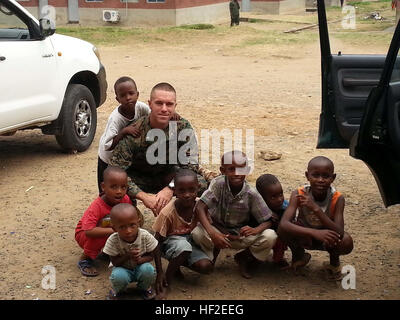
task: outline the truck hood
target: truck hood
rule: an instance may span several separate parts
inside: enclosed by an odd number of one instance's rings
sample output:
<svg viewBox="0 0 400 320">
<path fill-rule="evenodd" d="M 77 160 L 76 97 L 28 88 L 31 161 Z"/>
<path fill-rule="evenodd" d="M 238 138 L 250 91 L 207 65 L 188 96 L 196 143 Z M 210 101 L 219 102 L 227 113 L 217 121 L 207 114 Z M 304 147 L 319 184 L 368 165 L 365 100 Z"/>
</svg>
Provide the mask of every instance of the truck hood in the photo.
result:
<svg viewBox="0 0 400 320">
<path fill-rule="evenodd" d="M 74 48 L 84 48 L 93 52 L 92 47 L 93 49 L 94 45 L 86 41 L 76 38 L 63 35 L 55 33 L 50 37 L 54 48 L 54 50 L 68 50 L 66 51 L 74 50 Z"/>
</svg>

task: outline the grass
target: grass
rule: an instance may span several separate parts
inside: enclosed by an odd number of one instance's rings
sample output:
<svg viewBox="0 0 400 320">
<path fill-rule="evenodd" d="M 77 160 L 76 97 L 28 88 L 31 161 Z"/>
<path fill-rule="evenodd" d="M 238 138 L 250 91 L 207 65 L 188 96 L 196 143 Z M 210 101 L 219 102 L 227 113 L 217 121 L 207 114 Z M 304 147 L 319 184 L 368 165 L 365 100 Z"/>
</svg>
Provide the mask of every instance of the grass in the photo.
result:
<svg viewBox="0 0 400 320">
<path fill-rule="evenodd" d="M 75 37 L 85 40 L 97 45 L 113 45 L 122 44 L 126 41 L 136 41 L 144 43 L 173 41 L 169 35 L 173 35 L 178 40 L 185 37 L 196 35 L 193 33 L 200 31 L 212 31 L 216 29 L 214 25 L 208 24 L 196 24 L 192 25 L 186 25 L 174 27 L 142 28 L 120 27 L 111 27 L 107 26 L 93 27 L 83 27 L 77 26 L 69 27 L 61 27 L 57 28 L 57 33 Z"/>
<path fill-rule="evenodd" d="M 224 40 L 231 42 L 232 37 L 238 40 L 231 48 L 244 48 L 254 46 L 263 46 L 277 44 L 300 44 L 318 42 L 318 28 L 307 29 L 296 33 L 284 33 L 282 29 L 286 30 L 297 26 L 292 24 L 304 23 L 304 26 L 311 23 L 317 23 L 317 16 L 313 14 L 299 16 L 279 15 L 272 19 L 267 20 L 254 18 L 250 18 L 247 24 L 243 23 L 239 28 L 230 28 L 226 25 L 198 24 L 167 27 L 146 27 L 139 28 L 110 26 L 96 27 L 87 27 L 71 26 L 58 28 L 56 32 L 86 40 L 98 45 L 116 46 L 127 42 L 144 43 L 154 43 L 172 45 L 187 44 L 191 41 L 199 41 L 210 44 L 224 45 Z M 332 22 L 344 18 L 341 7 L 327 7 L 327 14 L 329 23 L 328 27 L 333 37 L 349 43 L 360 44 L 366 43 L 371 44 L 375 43 L 384 44 L 389 43 L 393 33 L 381 32 L 394 25 L 395 12 L 391 10 L 391 0 L 381 0 L 372 2 L 350 1 L 346 4 L 356 7 L 356 29 L 344 29 L 340 21 Z M 385 19 L 381 21 L 363 18 L 372 12 L 380 12 Z M 252 26 L 258 24 L 257 28 Z"/>
<path fill-rule="evenodd" d="M 215 27 L 214 25 L 208 24 L 194 24 L 192 25 L 184 25 L 176 27 L 174 28 L 188 30 L 203 30 L 214 29 Z"/>
<path fill-rule="evenodd" d="M 133 37 L 137 38 L 144 42 L 147 42 L 155 39 L 145 32 L 145 30 L 140 28 L 132 28 L 110 27 L 63 27 L 57 28 L 57 33 L 58 33 L 78 38 L 88 41 L 97 45 L 102 44 L 108 45 L 117 44 L 117 43 L 121 44 L 125 39 Z"/>
<path fill-rule="evenodd" d="M 348 6 L 352 6 L 355 8 L 356 18 L 358 20 L 363 20 L 365 16 L 366 16 L 373 12 L 379 12 L 383 17 L 387 19 L 392 18 L 393 20 L 395 16 L 395 12 L 391 8 L 391 0 L 381 0 L 377 1 L 369 2 L 349 1 L 345 4 Z M 339 18 L 343 16 L 342 12 L 342 8 L 333 6 L 334 7 L 327 7 L 327 12 L 328 20 L 335 18 Z"/>
<path fill-rule="evenodd" d="M 285 33 L 274 31 L 265 31 L 259 32 L 257 36 L 250 35 L 245 39 L 240 42 L 239 44 L 234 47 L 245 48 L 243 47 L 254 46 L 270 45 L 277 44 L 275 45 L 295 44 L 301 44 L 310 43 L 318 41 L 318 34 L 315 32 L 290 33 Z"/>
<path fill-rule="evenodd" d="M 349 32 L 340 32 L 338 33 L 333 33 L 332 36 L 337 39 L 339 39 L 344 42 L 347 43 L 360 46 L 368 46 L 375 45 L 379 46 L 386 45 L 388 49 L 393 35 L 392 33 L 385 33 L 357 32 L 353 33 Z"/>
<path fill-rule="evenodd" d="M 391 0 L 381 0 L 377 1 L 366 2 L 356 1 L 347 1 L 346 5 L 355 7 L 355 29 L 345 29 L 340 21 L 328 24 L 328 28 L 331 36 L 340 40 L 345 43 L 349 43 L 361 46 L 382 45 L 386 45 L 388 46 L 393 36 L 393 33 L 383 31 L 395 25 L 395 12 L 391 8 Z M 345 16 L 351 12 L 342 13 L 342 8 L 338 7 L 327 7 L 327 17 L 328 21 L 335 21 L 345 17 Z M 379 12 L 383 18 L 382 20 L 366 19 L 372 12 Z"/>
</svg>

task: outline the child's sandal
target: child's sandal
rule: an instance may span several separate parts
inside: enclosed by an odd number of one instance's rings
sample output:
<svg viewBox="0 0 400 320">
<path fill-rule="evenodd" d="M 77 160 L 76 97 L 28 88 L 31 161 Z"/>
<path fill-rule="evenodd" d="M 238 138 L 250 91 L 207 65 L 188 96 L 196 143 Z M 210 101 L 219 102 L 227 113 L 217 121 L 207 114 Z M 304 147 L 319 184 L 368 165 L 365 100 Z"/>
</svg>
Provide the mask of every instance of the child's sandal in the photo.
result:
<svg viewBox="0 0 400 320">
<path fill-rule="evenodd" d="M 143 295 L 143 299 L 146 300 L 152 300 L 156 297 L 156 293 L 152 288 L 148 288 L 150 289 L 145 290 Z"/>
<path fill-rule="evenodd" d="M 344 275 L 342 274 L 341 269 L 342 271 L 341 265 L 334 267 L 336 266 L 332 266 L 329 262 L 324 262 L 323 265 L 323 270 L 325 271 L 326 277 L 328 281 L 340 281 L 342 280 Z"/>
<path fill-rule="evenodd" d="M 311 256 L 309 253 L 305 252 L 300 260 L 292 261 L 291 268 L 294 272 L 296 272 L 300 269 L 306 266 L 309 262 L 311 258 Z"/>
<path fill-rule="evenodd" d="M 82 275 L 89 277 L 94 277 L 99 275 L 99 272 L 95 269 L 93 260 L 91 259 L 83 259 L 85 260 L 80 260 L 77 265 Z M 91 269 L 95 271 L 87 271 Z"/>
<path fill-rule="evenodd" d="M 110 290 L 106 298 L 108 299 L 106 300 L 119 300 L 119 296 L 121 295 L 119 295 L 112 289 L 110 289 Z"/>
</svg>

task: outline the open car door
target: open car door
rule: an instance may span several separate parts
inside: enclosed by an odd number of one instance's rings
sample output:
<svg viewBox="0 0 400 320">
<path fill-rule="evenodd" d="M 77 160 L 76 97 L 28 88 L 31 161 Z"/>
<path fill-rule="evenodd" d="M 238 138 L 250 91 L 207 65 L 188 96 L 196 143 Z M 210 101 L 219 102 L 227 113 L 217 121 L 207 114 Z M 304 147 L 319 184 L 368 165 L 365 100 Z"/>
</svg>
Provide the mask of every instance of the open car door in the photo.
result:
<svg viewBox="0 0 400 320">
<path fill-rule="evenodd" d="M 397 25 L 387 55 L 356 55 L 332 54 L 330 47 L 325 6 L 324 0 L 318 0 L 318 12 L 321 53 L 322 99 L 322 105 L 317 148 L 350 148 L 350 155 L 365 162 L 373 174 L 378 185 L 385 207 L 400 203 L 400 58 L 398 54 L 400 43 L 400 20 Z"/>
</svg>

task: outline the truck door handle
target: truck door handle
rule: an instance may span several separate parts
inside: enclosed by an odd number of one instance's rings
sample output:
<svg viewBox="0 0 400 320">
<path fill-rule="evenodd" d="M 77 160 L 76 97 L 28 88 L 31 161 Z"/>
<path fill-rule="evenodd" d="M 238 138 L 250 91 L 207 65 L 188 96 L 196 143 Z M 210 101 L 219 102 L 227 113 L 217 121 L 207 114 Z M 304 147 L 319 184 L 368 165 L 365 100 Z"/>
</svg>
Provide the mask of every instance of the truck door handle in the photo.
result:
<svg viewBox="0 0 400 320">
<path fill-rule="evenodd" d="M 343 78 L 343 82 L 342 80 L 343 86 L 347 87 L 362 86 L 374 86 L 378 85 L 379 81 L 379 79 L 361 79 L 347 78 Z"/>
<path fill-rule="evenodd" d="M 6 60 L 6 57 L 2 56 L 0 56 L 0 61 L 2 61 Z"/>
</svg>

